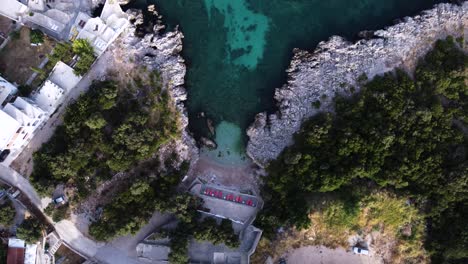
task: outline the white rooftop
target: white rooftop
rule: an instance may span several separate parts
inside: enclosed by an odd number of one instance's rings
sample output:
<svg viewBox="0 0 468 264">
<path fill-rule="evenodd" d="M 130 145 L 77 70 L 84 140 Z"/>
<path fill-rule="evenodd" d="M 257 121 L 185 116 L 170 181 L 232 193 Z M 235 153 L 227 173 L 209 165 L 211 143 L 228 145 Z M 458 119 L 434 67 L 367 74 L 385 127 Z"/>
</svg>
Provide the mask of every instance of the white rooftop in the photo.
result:
<svg viewBox="0 0 468 264">
<path fill-rule="evenodd" d="M 64 90 L 62 88 L 48 80 L 46 81 L 36 94 L 33 95 L 33 99 L 40 108 L 50 114 L 54 112 L 61 100 L 64 94 Z"/>
<path fill-rule="evenodd" d="M 16 0 L 1 0 L 0 9 L 0 14 L 1 14 L 11 19 L 18 21 L 22 15 L 26 13 L 28 11 L 28 7 L 25 5 L 21 3 Z"/>
<path fill-rule="evenodd" d="M 62 32 L 65 29 L 66 25 L 45 15 L 40 13 L 33 13 L 32 17 L 28 15 L 23 17 L 25 18 L 24 19 L 29 21 L 42 27 L 54 32 L 58 33 Z"/>
<path fill-rule="evenodd" d="M 25 241 L 20 239 L 14 238 L 10 238 L 8 241 L 8 247 L 13 248 L 25 248 Z"/>
<path fill-rule="evenodd" d="M 18 97 L 17 97 L 15 101 L 12 103 L 13 105 L 24 113 L 29 117 L 34 119 L 36 118 L 40 118 L 46 113 L 38 107 L 33 104 L 28 98 Z"/>
<path fill-rule="evenodd" d="M 70 37 L 72 40 L 76 34 L 75 30 L 80 33 L 75 37 L 78 39 L 88 39 L 94 48 L 97 55 L 101 55 L 114 39 L 118 36 L 128 23 L 127 15 L 122 10 L 118 2 L 107 0 L 104 6 L 100 17 L 87 19 L 87 20 L 83 28 L 76 26 L 71 30 Z M 75 26 L 82 20 L 85 21 L 85 16 L 78 16 L 75 22 Z"/>
<path fill-rule="evenodd" d="M 9 95 L 12 95 L 16 93 L 17 92 L 17 88 L 0 76 L 0 106 L 6 100 Z"/>
<path fill-rule="evenodd" d="M 37 244 L 29 245 L 30 244 L 26 245 L 25 257 L 24 264 L 36 264 L 37 248 Z"/>
<path fill-rule="evenodd" d="M 76 86 L 81 79 L 81 77 L 75 75 L 73 71 L 73 68 L 70 67 L 66 64 L 60 61 L 56 64 L 56 65 L 52 71 L 51 75 L 49 76 L 49 80 L 62 88 L 66 91 L 68 92 Z"/>
<path fill-rule="evenodd" d="M 2 110 L 13 118 L 22 126 L 31 126 L 33 121 L 31 118 L 30 118 L 24 113 L 12 105 L 13 104 L 8 103 Z"/>
<path fill-rule="evenodd" d="M 7 145 L 15 135 L 19 128 L 21 127 L 19 123 L 13 118 L 6 113 L 4 111 L 0 110 L 0 122 L 1 126 L 0 133 L 0 149 L 6 148 Z"/>
</svg>

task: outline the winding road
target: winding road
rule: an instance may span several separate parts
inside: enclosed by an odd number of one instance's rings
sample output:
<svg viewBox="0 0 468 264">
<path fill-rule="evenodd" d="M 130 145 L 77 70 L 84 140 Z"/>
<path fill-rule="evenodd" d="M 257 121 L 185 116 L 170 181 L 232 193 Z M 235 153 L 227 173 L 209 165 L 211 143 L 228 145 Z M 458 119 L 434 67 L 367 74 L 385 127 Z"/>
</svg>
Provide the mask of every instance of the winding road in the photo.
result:
<svg viewBox="0 0 468 264">
<path fill-rule="evenodd" d="M 55 230 L 65 244 L 73 250 L 91 260 L 99 263 L 120 264 L 134 264 L 145 263 L 138 261 L 136 254 L 136 247 L 139 242 L 152 233 L 155 229 L 168 223 L 175 220 L 172 215 L 155 213 L 147 225 L 142 228 L 136 235 L 117 238 L 113 241 L 108 243 L 96 242 L 90 239 L 81 233 L 72 222 L 65 220 L 53 224 Z M 34 206 L 42 212 L 42 206 L 40 197 L 28 180 L 11 168 L 0 165 L 0 180 L 20 190 L 24 196 L 28 198 Z"/>
</svg>

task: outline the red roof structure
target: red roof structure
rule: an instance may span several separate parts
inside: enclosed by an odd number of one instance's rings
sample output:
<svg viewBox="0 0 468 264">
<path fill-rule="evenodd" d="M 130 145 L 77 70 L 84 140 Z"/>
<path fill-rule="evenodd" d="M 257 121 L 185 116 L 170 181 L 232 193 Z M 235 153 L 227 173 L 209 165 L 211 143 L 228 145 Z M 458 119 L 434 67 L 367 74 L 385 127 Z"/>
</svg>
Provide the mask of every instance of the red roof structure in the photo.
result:
<svg viewBox="0 0 468 264">
<path fill-rule="evenodd" d="M 9 244 L 8 251 L 7 260 L 7 264 L 24 264 L 25 258 L 25 243 L 23 240 L 12 238 L 10 238 L 9 241 L 8 246 Z"/>
<path fill-rule="evenodd" d="M 25 248 L 8 248 L 7 263 L 8 264 L 24 264 L 25 252 Z"/>
</svg>

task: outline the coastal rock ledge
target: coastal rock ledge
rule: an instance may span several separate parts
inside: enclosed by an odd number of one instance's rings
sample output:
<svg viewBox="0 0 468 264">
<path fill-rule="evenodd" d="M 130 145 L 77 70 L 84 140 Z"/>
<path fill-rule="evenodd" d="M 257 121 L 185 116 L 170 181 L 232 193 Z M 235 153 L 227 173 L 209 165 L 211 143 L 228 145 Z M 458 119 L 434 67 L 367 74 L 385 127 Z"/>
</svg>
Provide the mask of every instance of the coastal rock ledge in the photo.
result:
<svg viewBox="0 0 468 264">
<path fill-rule="evenodd" d="M 247 148 L 247 153 L 255 162 L 261 166 L 267 165 L 269 161 L 278 157 L 282 150 L 293 143 L 293 135 L 300 130 L 302 122 L 320 111 L 331 110 L 332 98 L 337 94 L 349 95 L 351 85 L 359 90 L 358 79 L 365 74 L 370 78 L 394 69 L 398 67 L 409 71 L 413 70 L 418 60 L 430 50 L 437 39 L 442 39 L 449 35 L 459 37 L 467 35 L 468 13 L 468 1 L 461 5 L 447 4 L 440 4 L 414 17 L 406 17 L 399 24 L 374 32 L 374 37 L 369 40 L 360 40 L 355 43 L 351 43 L 338 36 L 331 37 L 329 41 L 319 43 L 317 49 L 312 53 L 295 48 L 293 58 L 287 71 L 288 75 L 288 80 L 286 84 L 275 91 L 275 99 L 277 103 L 278 111 L 270 115 L 263 113 L 258 114 L 253 124 L 248 128 L 247 133 L 250 139 Z M 320 109 L 317 108 L 318 103 L 312 104 L 320 100 Z"/>
</svg>

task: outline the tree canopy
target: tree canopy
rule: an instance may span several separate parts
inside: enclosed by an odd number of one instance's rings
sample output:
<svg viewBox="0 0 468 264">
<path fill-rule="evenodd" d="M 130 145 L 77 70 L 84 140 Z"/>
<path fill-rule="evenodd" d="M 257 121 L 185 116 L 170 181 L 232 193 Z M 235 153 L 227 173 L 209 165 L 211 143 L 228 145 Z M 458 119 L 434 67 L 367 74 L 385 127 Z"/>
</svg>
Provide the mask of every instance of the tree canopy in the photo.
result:
<svg viewBox="0 0 468 264">
<path fill-rule="evenodd" d="M 110 81 L 94 82 L 88 93 L 82 96 L 73 104 L 69 106 L 65 115 L 63 126 L 59 127 L 50 141 L 42 146 L 40 150 L 34 154 L 34 171 L 30 180 L 42 195 L 47 195 L 55 185 L 61 182 L 76 186 L 80 198 L 85 198 L 98 182 L 109 178 L 116 173 L 128 170 L 135 164 L 151 157 L 161 146 L 179 135 L 178 114 L 172 109 L 170 100 L 160 88 L 151 86 L 147 83 L 140 83 L 136 90 L 147 95 L 143 97 L 137 97 L 126 89 L 119 87 L 117 83 Z"/>
<path fill-rule="evenodd" d="M 75 66 L 74 65 L 74 70 L 75 74 L 79 75 L 83 75 L 87 73 L 90 69 L 96 58 L 93 46 L 91 44 L 87 39 L 78 39 L 73 42 L 72 47 L 73 52 L 79 56 L 79 58 Z"/>
<path fill-rule="evenodd" d="M 37 219 L 33 217 L 29 217 L 24 220 L 21 225 L 17 228 L 16 235 L 18 238 L 24 240 L 29 243 L 34 243 L 38 241 L 42 236 L 42 232 L 43 228 L 42 224 Z"/>
<path fill-rule="evenodd" d="M 13 222 L 15 215 L 15 210 L 10 200 L 7 197 L 7 201 L 4 204 L 0 206 L 0 225 L 7 227 L 14 223 Z"/>
<path fill-rule="evenodd" d="M 258 218 L 267 233 L 273 234 L 278 227 L 283 225 L 304 228 L 310 225 L 309 214 L 311 210 L 308 199 L 312 194 L 338 191 L 345 186 L 356 184 L 360 178 L 375 183 L 382 188 L 394 188 L 400 193 L 404 193 L 417 200 L 422 212 L 430 219 L 439 219 L 444 212 L 450 212 L 451 208 L 464 204 L 466 209 L 468 174 L 467 163 L 468 139 L 462 130 L 467 128 L 468 95 L 466 66 L 468 57 L 451 37 L 446 40 L 437 42 L 434 49 L 421 60 L 412 79 L 402 69 L 387 73 L 364 84 L 360 93 L 347 96 L 337 96 L 334 101 L 334 113 L 320 113 L 303 124 L 301 130 L 295 137 L 294 145 L 285 149 L 278 159 L 272 162 L 268 168 L 269 176 L 265 183 L 263 194 L 266 206 L 263 214 Z M 467 248 L 466 240 L 456 248 Z"/>
</svg>

